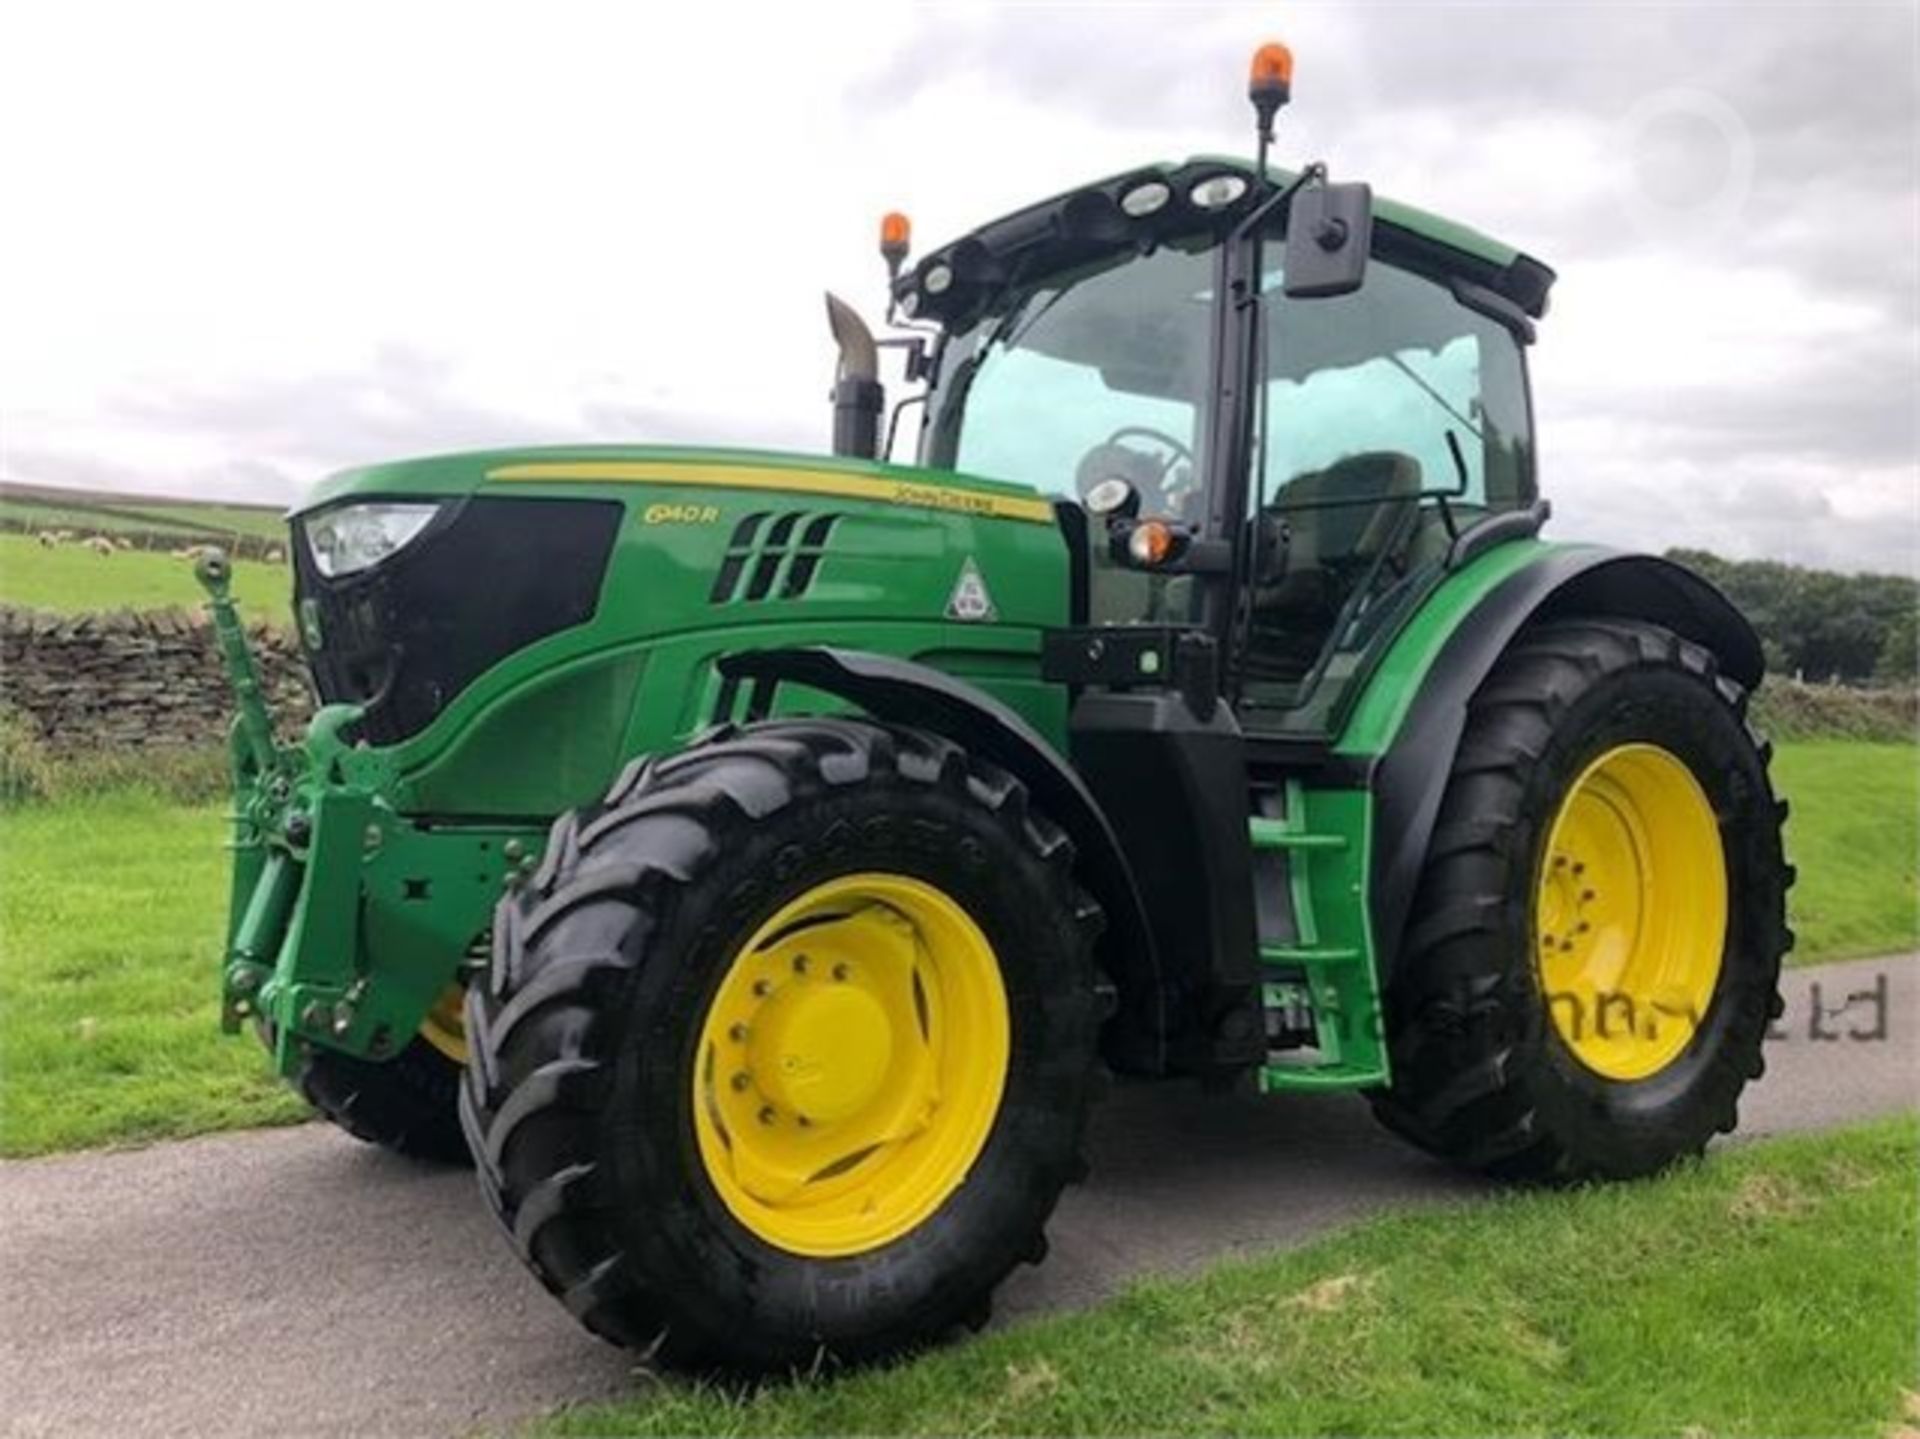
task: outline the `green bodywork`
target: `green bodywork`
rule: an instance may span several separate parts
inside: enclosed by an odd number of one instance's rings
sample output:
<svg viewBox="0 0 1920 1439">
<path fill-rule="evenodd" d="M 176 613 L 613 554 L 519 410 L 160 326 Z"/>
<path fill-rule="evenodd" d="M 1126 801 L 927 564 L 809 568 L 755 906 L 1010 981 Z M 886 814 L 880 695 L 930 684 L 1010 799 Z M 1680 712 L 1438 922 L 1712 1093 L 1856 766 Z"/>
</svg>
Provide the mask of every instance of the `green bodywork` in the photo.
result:
<svg viewBox="0 0 1920 1439">
<path fill-rule="evenodd" d="M 448 698 L 423 728 L 388 746 L 349 739 L 363 711 L 348 704 L 322 708 L 297 744 L 278 741 L 219 561 L 201 566 L 238 705 L 232 733 L 235 856 L 223 993 L 225 1026 L 264 1025 L 283 1073 L 294 1072 L 307 1045 L 378 1059 L 406 1046 L 437 997 L 478 962 L 500 893 L 535 867 L 554 815 L 596 801 L 631 757 L 679 748 L 712 723 L 741 717 L 717 661 L 747 650 L 826 646 L 918 661 L 1007 704 L 1069 763 L 1069 689 L 1041 678 L 1042 637 L 1069 623 L 1074 562 L 1049 500 L 1024 485 L 861 460 L 738 450 L 595 446 L 460 454 L 357 469 L 322 481 L 294 520 L 305 514 L 358 500 L 458 502 L 496 494 L 556 505 L 617 501 L 622 516 L 591 617 L 507 653 Z M 1368 896 L 1375 804 L 1369 791 L 1288 784 L 1284 818 L 1250 820 L 1253 851 L 1284 851 L 1298 938 L 1261 958 L 1299 980 L 1270 984 L 1268 1003 L 1311 1010 L 1321 1039 L 1317 1064 L 1266 1068 L 1267 1088 L 1359 1086 L 1387 1080 Z M 1390 624 L 1321 695 L 1275 722 L 1355 760 L 1385 752 L 1450 633 L 1499 582 L 1549 548 L 1517 539 L 1435 579 L 1395 632 Z M 1382 199 L 1380 222 L 1477 263 L 1507 267 L 1519 252 L 1461 225 Z M 787 533 L 832 512 L 831 551 L 788 593 L 794 551 L 758 549 L 766 530 L 742 521 L 772 512 L 796 516 Z M 789 682 L 773 692 L 771 714 L 838 712 L 842 700 Z M 295 616 L 309 651 L 327 652 L 322 609 L 306 601 Z M 985 615 L 955 606 L 956 586 L 975 572 L 991 597 Z M 770 585 L 728 587 L 718 575 L 772 566 Z M 486 575 L 474 575 L 474 606 L 487 604 Z M 1180 165 L 1127 173 L 1176 175 Z M 1243 160 L 1210 162 L 1252 174 Z"/>
<path fill-rule="evenodd" d="M 465 687 L 428 726 L 399 745 L 369 748 L 344 739 L 360 710 L 339 704 L 321 710 L 297 745 L 277 743 L 220 567 L 204 575 L 239 704 L 233 731 L 235 868 L 224 982 L 226 1026 L 262 1020 L 275 1037 L 279 1067 L 292 1073 L 304 1043 L 378 1059 L 407 1044 L 434 999 L 480 951 L 501 889 L 535 865 L 552 815 L 596 800 L 629 757 L 680 747 L 718 717 L 720 657 L 746 650 L 822 644 L 911 659 L 959 678 L 1012 707 L 1065 756 L 1069 692 L 1040 678 L 1041 636 L 1068 621 L 1069 551 L 1044 499 L 1022 486 L 859 461 L 727 451 L 594 447 L 468 454 L 374 467 L 333 477 L 313 494 L 311 509 L 355 498 L 457 498 L 482 492 L 540 497 L 545 502 L 618 499 L 624 514 L 592 619 L 510 654 Z M 1323 1064 L 1311 1070 L 1269 1068 L 1270 1088 L 1380 1083 L 1386 1076 L 1364 882 L 1371 851 L 1371 797 L 1363 791 L 1297 789 L 1285 825 L 1255 820 L 1254 846 L 1288 848 L 1302 928 L 1298 951 L 1265 957 L 1302 966 L 1323 1026 Z M 1497 547 L 1438 586 L 1378 662 L 1338 742 L 1351 755 L 1384 750 L 1446 635 L 1491 587 L 1548 548 L 1523 540 Z M 770 507 L 839 513 L 831 557 L 801 597 L 711 597 L 741 517 Z M 993 599 L 988 620 L 949 619 L 947 605 L 966 566 L 977 568 Z M 773 714 L 841 711 L 837 698 L 790 684 L 777 691 Z"/>
<path fill-rule="evenodd" d="M 354 497 L 453 499 L 481 492 L 534 496 L 553 504 L 615 496 L 625 510 L 593 619 L 510 654 L 464 689 L 422 732 L 393 747 L 360 748 L 341 738 L 360 713 L 350 705 L 322 709 L 298 746 L 276 744 L 221 571 L 206 575 L 239 705 L 233 735 L 236 856 L 224 990 L 226 1024 L 262 1019 L 276 1036 L 280 1068 L 292 1072 L 301 1040 L 375 1058 L 396 1052 L 484 936 L 503 885 L 535 862 L 552 816 L 597 799 L 630 756 L 679 747 L 716 718 L 717 658 L 746 649 L 829 644 L 914 659 L 965 679 L 1014 708 L 1054 745 L 1064 748 L 1067 694 L 1039 679 L 1040 634 L 1067 621 L 1067 553 L 1047 504 L 1019 487 L 875 464 L 818 458 L 632 447 L 599 447 L 471 454 L 375 467 L 334 477 L 316 490 L 311 508 Z M 832 560 L 802 598 L 709 598 L 739 518 L 771 504 L 837 512 Z M 967 563 L 983 574 L 996 611 L 989 623 L 947 619 L 948 601 Z M 831 697 L 783 687 L 775 714 L 844 709 Z M 538 478 L 502 478 L 501 471 L 532 465 Z"/>
</svg>

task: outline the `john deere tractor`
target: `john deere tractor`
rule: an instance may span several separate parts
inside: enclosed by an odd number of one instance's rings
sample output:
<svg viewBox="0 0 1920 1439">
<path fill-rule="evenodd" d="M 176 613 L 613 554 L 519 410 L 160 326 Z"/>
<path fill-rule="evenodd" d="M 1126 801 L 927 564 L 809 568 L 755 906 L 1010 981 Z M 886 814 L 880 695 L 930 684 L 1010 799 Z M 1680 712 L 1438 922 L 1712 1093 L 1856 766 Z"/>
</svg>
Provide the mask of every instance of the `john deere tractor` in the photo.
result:
<svg viewBox="0 0 1920 1439">
<path fill-rule="evenodd" d="M 914 260 L 898 216 L 883 226 L 893 324 L 881 339 L 838 300 L 832 457 L 618 445 L 462 453 L 333 476 L 292 517 L 296 620 L 322 706 L 298 744 L 278 743 L 217 559 L 203 566 L 236 690 L 237 846 L 222 994 L 228 1027 L 255 1029 L 316 1109 L 357 1136 L 414 1155 L 466 1158 L 517 1254 L 590 1331 L 668 1362 L 763 1370 L 887 1355 L 981 1321 L 1008 1271 L 1041 1258 L 1055 1200 L 1078 1177 L 1096 1072 L 1286 1093 L 1362 1090 L 1385 1125 L 1438 1156 L 1518 1182 L 1637 1177 L 1704 1148 L 1760 1071 L 1786 930 L 1782 814 L 1745 706 L 1763 671 L 1754 631 L 1709 584 L 1666 560 L 1544 539 L 1526 361 L 1553 272 L 1474 229 L 1266 159 L 1292 60 L 1270 45 L 1253 65 L 1256 156 L 1145 165 L 1014 211 Z M 897 349 L 912 392 L 889 415 L 878 361 Z M 890 456 L 904 415 L 919 431 L 915 465 Z"/>
</svg>

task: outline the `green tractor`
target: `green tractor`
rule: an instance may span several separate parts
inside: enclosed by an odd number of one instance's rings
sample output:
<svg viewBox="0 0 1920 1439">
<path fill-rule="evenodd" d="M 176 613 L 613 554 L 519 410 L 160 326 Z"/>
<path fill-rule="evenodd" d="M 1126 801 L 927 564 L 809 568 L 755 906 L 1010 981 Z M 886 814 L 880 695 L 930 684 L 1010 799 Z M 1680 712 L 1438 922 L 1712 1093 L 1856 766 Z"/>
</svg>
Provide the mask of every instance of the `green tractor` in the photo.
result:
<svg viewBox="0 0 1920 1439">
<path fill-rule="evenodd" d="M 298 745 L 278 742 L 217 559 L 203 567 L 235 689 L 236 856 L 223 987 L 225 1025 L 256 1030 L 318 1111 L 357 1136 L 414 1155 L 467 1158 L 518 1255 L 590 1331 L 666 1362 L 762 1371 L 888 1355 L 979 1322 L 1012 1267 L 1041 1260 L 1058 1195 L 1081 1176 L 1088 1110 L 1104 1073 L 1284 1092 L 1363 1091 L 1388 1127 L 1437 1156 L 1517 1182 L 1644 1176 L 1734 1127 L 1742 1087 L 1759 1073 L 1787 931 L 1782 815 L 1745 708 L 1764 668 L 1754 632 L 1708 583 L 1663 559 L 1544 541 L 1525 357 L 1554 276 L 1542 263 L 1461 225 L 1265 159 L 1292 62 L 1268 46 L 1254 63 L 1257 157 L 1148 165 L 1018 210 L 910 263 L 899 217 L 882 227 L 896 327 L 882 340 L 837 300 L 833 457 L 612 445 L 468 454 L 382 465 L 331 477 L 292 518 L 296 619 L 322 706 Z M 878 358 L 902 351 L 919 429 L 917 465 L 895 466 Z"/>
</svg>

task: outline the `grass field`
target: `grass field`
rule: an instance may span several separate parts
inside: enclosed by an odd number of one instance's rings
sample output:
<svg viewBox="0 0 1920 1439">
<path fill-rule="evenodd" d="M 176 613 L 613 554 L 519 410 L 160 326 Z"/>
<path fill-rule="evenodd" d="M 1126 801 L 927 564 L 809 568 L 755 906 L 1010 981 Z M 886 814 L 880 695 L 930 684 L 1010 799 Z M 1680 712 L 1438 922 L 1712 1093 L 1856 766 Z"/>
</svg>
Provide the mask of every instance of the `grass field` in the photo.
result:
<svg viewBox="0 0 1920 1439">
<path fill-rule="evenodd" d="M 214 996 L 223 932 L 227 860 L 220 806 L 181 806 L 133 790 L 11 810 L 0 817 L 0 1022 L 0 1153 L 14 1155 L 292 1120 L 303 1108 L 268 1070 L 258 1045 L 218 1035 Z"/>
<path fill-rule="evenodd" d="M 1916 1122 L 1909 1116 L 1844 1132 L 1725 1149 L 1660 1181 L 1559 1193 L 1510 1193 L 1467 1205 L 1372 1221 L 1306 1248 L 1224 1265 L 1198 1278 L 1142 1282 L 1096 1310 L 1029 1323 L 886 1370 L 740 1391 L 672 1382 L 650 1383 L 632 1401 L 567 1411 L 538 1427 L 544 1434 L 1318 1434 L 1883 1435 L 1897 1429 L 1916 1382 Z"/>
<path fill-rule="evenodd" d="M 216 970 L 226 899 L 226 861 L 219 805 L 182 803 L 123 789 L 0 810 L 0 1064 L 0 1154 L 17 1155 L 284 1120 L 298 1113 L 251 1043 L 224 1038 L 216 1030 Z M 1777 770 L 1794 804 L 1788 844 L 1801 872 L 1791 905 L 1801 942 L 1791 958 L 1796 963 L 1915 948 L 1920 747 L 1824 743 L 1781 746 Z"/>
<path fill-rule="evenodd" d="M 189 562 L 158 551 L 123 551 L 104 557 L 73 543 L 46 549 L 30 536 L 0 534 L 0 602 L 65 613 L 126 609 L 139 610 L 197 606 L 204 598 Z M 241 560 L 235 562 L 234 588 L 246 616 L 286 623 L 290 605 L 291 572 L 284 566 Z"/>
<path fill-rule="evenodd" d="M 1792 960 L 1802 962 L 1874 954 L 1920 946 L 1920 746 L 1837 742 L 1780 744 L 1773 769 L 1777 788 L 1789 797 L 1788 850 L 1800 874 L 1789 905 L 1799 941 Z"/>
</svg>

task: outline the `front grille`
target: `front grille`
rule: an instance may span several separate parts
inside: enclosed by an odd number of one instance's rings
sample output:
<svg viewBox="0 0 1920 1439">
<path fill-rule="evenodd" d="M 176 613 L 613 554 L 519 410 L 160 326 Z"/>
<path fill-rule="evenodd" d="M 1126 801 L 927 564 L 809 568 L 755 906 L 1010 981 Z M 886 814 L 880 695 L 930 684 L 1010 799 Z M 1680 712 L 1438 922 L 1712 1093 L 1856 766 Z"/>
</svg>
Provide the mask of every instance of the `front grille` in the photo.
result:
<svg viewBox="0 0 1920 1439">
<path fill-rule="evenodd" d="M 414 542 L 367 572 L 329 580 L 315 570 L 303 531 L 293 546 L 302 638 L 322 700 L 367 706 L 356 735 L 374 744 L 393 744 L 421 731 L 478 675 L 519 648 L 591 619 L 623 511 L 619 502 L 486 497 L 450 504 Z"/>
</svg>

